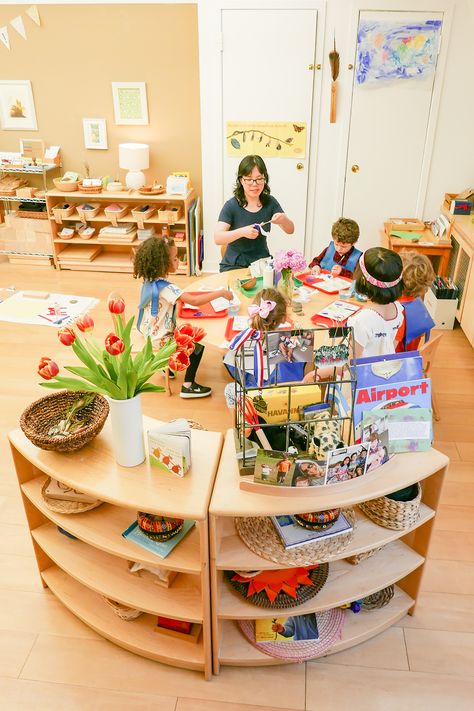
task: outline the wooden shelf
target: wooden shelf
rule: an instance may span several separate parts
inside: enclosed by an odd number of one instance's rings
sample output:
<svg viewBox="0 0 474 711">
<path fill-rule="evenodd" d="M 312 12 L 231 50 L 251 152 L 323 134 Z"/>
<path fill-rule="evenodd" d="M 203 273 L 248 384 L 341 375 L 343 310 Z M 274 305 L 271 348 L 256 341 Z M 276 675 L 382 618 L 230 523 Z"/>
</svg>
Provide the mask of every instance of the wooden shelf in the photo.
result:
<svg viewBox="0 0 474 711">
<path fill-rule="evenodd" d="M 344 626 L 341 639 L 323 656 L 336 653 L 360 643 L 380 633 L 404 617 L 414 604 L 414 600 L 395 585 L 395 593 L 393 598 L 387 606 L 376 610 L 365 611 L 355 614 L 346 609 Z M 225 665 L 236 666 L 263 666 L 288 663 L 284 660 L 278 659 L 265 654 L 250 644 L 236 623 L 230 620 L 222 621 L 222 632 L 219 651 L 220 662 Z"/>
<path fill-rule="evenodd" d="M 61 514 L 51 511 L 46 505 L 41 493 L 41 489 L 47 477 L 43 476 L 31 480 L 21 485 L 22 491 L 36 508 L 46 517 L 55 524 L 66 530 L 84 542 L 105 552 L 127 560 L 149 564 L 195 575 L 200 573 L 199 544 L 199 532 L 196 527 L 190 531 L 174 550 L 167 557 L 163 559 L 123 538 L 121 534 L 136 518 L 136 510 L 105 504 L 95 509 L 76 515 Z"/>
<path fill-rule="evenodd" d="M 170 202 L 182 202 L 190 199 L 195 191 L 191 188 L 186 195 L 170 195 L 166 193 L 162 193 L 158 195 L 142 195 L 137 190 L 129 191 L 127 190 L 116 192 L 103 191 L 97 194 L 85 193 L 79 191 L 65 192 L 57 190 L 51 190 L 47 192 L 47 196 L 53 198 L 76 198 L 83 201 L 85 200 L 89 202 L 100 200 L 105 200 L 111 202 L 153 203 Z"/>
<path fill-rule="evenodd" d="M 153 215 L 149 218 L 142 221 L 145 223 L 167 225 L 171 227 L 178 225 L 182 226 L 186 224 L 186 219 L 182 217 L 173 222 L 169 223 L 168 221 L 161 219 L 156 215 Z M 111 218 L 103 213 L 99 213 L 94 217 L 86 217 L 86 221 L 89 223 L 97 222 L 112 223 Z M 138 224 L 138 218 L 130 212 L 123 217 L 119 218 L 116 220 L 118 224 L 123 223 L 133 223 Z M 62 222 L 77 222 L 81 221 L 78 214 L 74 214 L 70 216 L 62 218 Z M 50 217 L 51 221 L 56 222 L 54 217 Z M 96 201 L 91 198 L 89 202 L 93 202 Z"/>
<path fill-rule="evenodd" d="M 260 556 L 249 549 L 238 535 L 235 528 L 234 519 L 218 519 L 217 525 L 220 529 L 218 535 L 220 546 L 215 559 L 216 568 L 222 570 L 236 570 L 277 569 L 281 568 L 281 564 L 275 563 Z M 407 535 L 433 518 L 435 513 L 431 508 L 422 503 L 420 507 L 420 515 L 415 525 L 407 529 L 399 531 L 384 528 L 371 521 L 360 509 L 356 508 L 356 524 L 353 539 L 342 554 L 346 558 L 380 546 L 384 546 L 391 542 Z"/>
<path fill-rule="evenodd" d="M 424 563 L 424 558 L 400 541 L 394 541 L 373 556 L 355 566 L 344 560 L 339 560 L 329 564 L 329 574 L 327 582 L 318 594 L 298 607 L 296 614 L 304 614 L 333 608 L 369 595 L 405 577 Z M 257 607 L 234 590 L 227 581 L 221 580 L 220 596 L 217 613 L 219 619 L 252 619 L 269 617 L 269 609 Z M 281 616 L 294 614 L 295 608 L 277 610 Z"/>
<path fill-rule="evenodd" d="M 179 619 L 203 623 L 203 610 L 199 580 L 194 576 L 182 573 L 177 576 L 170 588 L 166 589 L 146 579 L 138 579 L 128 572 L 126 561 L 108 554 L 78 540 L 73 540 L 59 533 L 53 524 L 48 523 L 31 530 L 33 538 L 44 552 L 63 570 L 79 582 L 94 591 L 124 604 L 152 614 L 158 614 Z"/>
<path fill-rule="evenodd" d="M 204 654 L 202 636 L 197 643 L 190 642 L 160 634 L 154 631 L 157 619 L 148 614 L 131 621 L 122 621 L 99 596 L 86 587 L 77 582 L 57 566 L 53 566 L 42 572 L 42 577 L 50 589 L 67 608 L 95 631 L 116 644 L 130 651 L 153 660 L 175 666 L 203 671 L 204 667 Z"/>
<path fill-rule="evenodd" d="M 92 238 L 88 240 L 84 240 L 79 237 L 75 237 L 66 240 L 59 238 L 54 239 L 54 243 L 63 245 L 66 247 L 70 245 L 79 245 L 81 246 L 89 244 L 99 244 L 105 247 L 109 245 L 113 246 L 136 247 L 142 243 L 140 240 L 136 239 L 130 242 L 119 241 L 119 239 L 111 241 L 106 241 Z M 62 252 L 59 252 L 58 257 L 60 260 Z M 127 255 L 128 259 L 129 255 Z"/>
</svg>

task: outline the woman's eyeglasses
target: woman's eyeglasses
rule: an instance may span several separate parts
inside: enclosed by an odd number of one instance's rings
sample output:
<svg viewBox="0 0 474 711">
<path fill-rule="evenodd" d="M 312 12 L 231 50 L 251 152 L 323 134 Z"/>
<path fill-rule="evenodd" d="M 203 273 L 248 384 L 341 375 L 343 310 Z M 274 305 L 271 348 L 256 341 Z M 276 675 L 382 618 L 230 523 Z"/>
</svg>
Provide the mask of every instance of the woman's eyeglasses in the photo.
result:
<svg viewBox="0 0 474 711">
<path fill-rule="evenodd" d="M 242 180 L 246 185 L 250 185 L 253 184 L 257 185 L 261 185 L 265 183 L 265 179 L 264 177 L 260 177 L 255 179 L 244 177 L 243 176 Z"/>
</svg>

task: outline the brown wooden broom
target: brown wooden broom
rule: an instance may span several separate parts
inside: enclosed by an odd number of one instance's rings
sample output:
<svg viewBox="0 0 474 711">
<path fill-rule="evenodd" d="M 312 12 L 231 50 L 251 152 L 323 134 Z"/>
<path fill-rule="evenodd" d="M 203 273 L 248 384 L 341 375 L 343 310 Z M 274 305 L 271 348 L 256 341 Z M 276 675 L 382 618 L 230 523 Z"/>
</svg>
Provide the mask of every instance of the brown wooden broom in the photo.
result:
<svg viewBox="0 0 474 711">
<path fill-rule="evenodd" d="M 337 88 L 336 80 L 337 80 L 339 74 L 340 60 L 339 53 L 336 51 L 335 38 L 334 36 L 334 49 L 329 54 L 329 58 L 331 69 L 332 80 L 331 87 L 330 114 L 330 123 L 336 123 L 336 110 Z"/>
</svg>

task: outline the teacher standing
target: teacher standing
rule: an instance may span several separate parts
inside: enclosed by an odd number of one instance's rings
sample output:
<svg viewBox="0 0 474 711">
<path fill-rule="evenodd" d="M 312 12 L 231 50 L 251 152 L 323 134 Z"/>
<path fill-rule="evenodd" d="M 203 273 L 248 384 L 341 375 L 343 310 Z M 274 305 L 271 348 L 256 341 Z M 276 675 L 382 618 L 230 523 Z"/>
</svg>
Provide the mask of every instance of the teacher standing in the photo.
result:
<svg viewBox="0 0 474 711">
<path fill-rule="evenodd" d="M 222 272 L 249 266 L 253 261 L 270 256 L 265 233 L 269 233 L 272 224 L 278 225 L 286 234 L 294 234 L 294 223 L 287 217 L 278 201 L 270 193 L 268 173 L 264 162 L 259 155 L 249 155 L 244 158 L 239 165 L 234 193 L 234 197 L 227 201 L 220 212 L 214 238 L 216 244 L 228 246 L 220 264 L 220 271 Z M 262 224 L 264 232 L 254 226 Z"/>
</svg>

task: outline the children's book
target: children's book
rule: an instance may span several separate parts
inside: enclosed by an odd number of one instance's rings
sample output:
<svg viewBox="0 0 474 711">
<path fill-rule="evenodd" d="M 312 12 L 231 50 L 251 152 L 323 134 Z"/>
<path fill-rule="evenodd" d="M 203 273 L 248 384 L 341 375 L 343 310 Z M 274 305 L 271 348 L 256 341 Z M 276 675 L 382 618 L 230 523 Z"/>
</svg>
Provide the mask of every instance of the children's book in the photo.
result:
<svg viewBox="0 0 474 711">
<path fill-rule="evenodd" d="M 90 503 L 96 502 L 97 498 L 81 492 L 65 484 L 54 479 L 51 479 L 47 486 L 44 493 L 49 497 L 53 499 L 59 500 L 76 501 Z"/>
<path fill-rule="evenodd" d="M 320 531 L 314 531 L 304 528 L 298 524 L 293 516 L 289 515 L 272 516 L 272 521 L 285 549 L 292 548 L 315 542 L 320 539 L 333 537 L 351 531 L 353 527 L 342 512 L 336 521 L 330 528 Z"/>
<path fill-rule="evenodd" d="M 319 639 L 319 634 L 315 612 L 301 615 L 288 617 L 277 617 L 258 619 L 255 620 L 255 640 L 258 642 L 288 642 Z"/>
<path fill-rule="evenodd" d="M 348 318 L 356 313 L 360 310 L 360 306 L 344 301 L 336 300 L 320 311 L 311 317 L 312 322 L 318 325 L 326 326 L 336 323 L 340 325 L 344 324 Z"/>
<path fill-rule="evenodd" d="M 181 477 L 189 470 L 191 463 L 191 430 L 186 419 L 182 418 L 170 422 L 155 428 L 147 432 L 149 459 L 152 465 Z"/>
<path fill-rule="evenodd" d="M 177 545 L 195 525 L 195 521 L 191 520 L 185 520 L 181 531 L 170 539 L 161 542 L 152 540 L 141 530 L 136 521 L 129 526 L 122 534 L 124 538 L 155 554 L 162 559 L 166 558 Z"/>
</svg>

